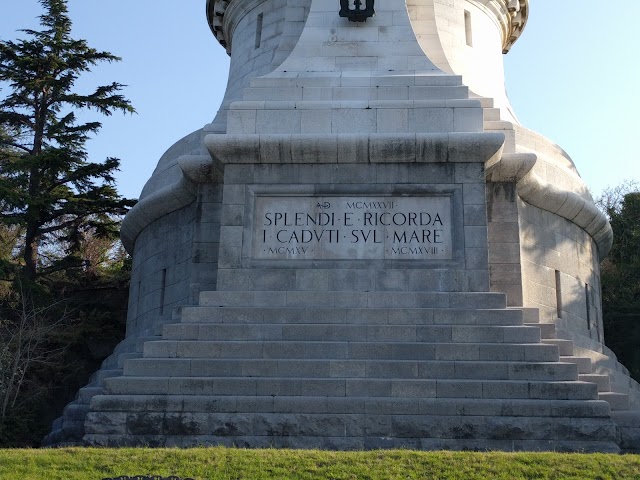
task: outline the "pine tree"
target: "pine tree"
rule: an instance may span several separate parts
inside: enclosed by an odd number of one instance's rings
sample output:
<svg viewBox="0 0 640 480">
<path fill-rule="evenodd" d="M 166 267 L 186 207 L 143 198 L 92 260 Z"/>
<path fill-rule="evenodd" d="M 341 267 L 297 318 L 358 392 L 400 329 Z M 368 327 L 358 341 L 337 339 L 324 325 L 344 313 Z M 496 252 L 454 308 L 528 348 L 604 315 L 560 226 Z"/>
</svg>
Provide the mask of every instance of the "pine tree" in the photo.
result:
<svg viewBox="0 0 640 480">
<path fill-rule="evenodd" d="M 135 202 L 120 196 L 114 186 L 114 173 L 119 169 L 119 160 L 111 157 L 100 163 L 90 162 L 85 143 L 102 128 L 100 121 L 80 122 L 77 114 L 91 109 L 107 117 L 115 112 L 131 113 L 135 111 L 128 100 L 120 94 L 123 85 L 116 83 L 97 87 L 93 92 L 86 94 L 76 92 L 74 87 L 78 78 L 99 63 L 120 61 L 117 56 L 89 47 L 86 41 L 71 38 L 72 23 L 68 15 L 66 0 L 39 0 L 45 12 L 40 18 L 41 31 L 23 30 L 27 38 L 15 41 L 0 41 L 0 84 L 6 91 L 0 100 L 0 222 L 6 226 L 20 229 L 23 233 L 21 252 L 24 272 L 31 280 L 41 273 L 69 268 L 82 262 L 78 255 L 82 240 L 88 234 L 103 238 L 116 238 L 119 216 L 124 215 Z M 53 258 L 45 258 L 44 250 L 56 252 Z"/>
</svg>

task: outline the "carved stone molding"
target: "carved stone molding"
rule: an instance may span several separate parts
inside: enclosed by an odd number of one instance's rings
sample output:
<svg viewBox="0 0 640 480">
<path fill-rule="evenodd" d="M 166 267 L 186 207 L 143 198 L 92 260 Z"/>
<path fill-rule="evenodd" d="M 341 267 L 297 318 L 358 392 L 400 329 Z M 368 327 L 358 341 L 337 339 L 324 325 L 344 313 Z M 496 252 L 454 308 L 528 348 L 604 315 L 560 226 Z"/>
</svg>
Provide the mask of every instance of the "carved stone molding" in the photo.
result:
<svg viewBox="0 0 640 480">
<path fill-rule="evenodd" d="M 500 157 L 495 157 L 486 163 L 486 177 L 489 182 L 508 182 L 516 184 L 518 194 L 522 200 L 534 206 L 557 215 L 577 225 L 589 234 L 596 243 L 600 259 L 604 259 L 611 249 L 613 242 L 613 233 L 608 219 L 597 207 L 593 202 L 586 199 L 575 193 L 559 187 L 547 181 L 536 167 L 538 156 L 533 153 L 516 153 L 514 154 L 504 154 Z"/>
<path fill-rule="evenodd" d="M 525 27 L 528 18 L 529 8 L 529 0 L 466 0 L 491 11 L 497 18 L 503 34 L 503 53 L 507 53 L 512 46 L 518 39 Z M 207 0 L 206 11 L 208 23 L 211 30 L 216 38 L 229 54 L 231 53 L 231 38 L 232 32 L 228 32 L 224 21 L 224 17 L 230 4 L 239 2 L 243 0 Z M 338 2 L 336 2 L 336 12 L 338 12 Z"/>
<path fill-rule="evenodd" d="M 494 15 L 498 22 L 503 35 L 503 53 L 507 53 L 523 32 L 528 18 L 529 10 L 529 0 L 466 0 L 481 8 L 486 9 Z"/>
<path fill-rule="evenodd" d="M 228 53 L 230 53 L 230 48 L 228 48 L 228 44 L 223 27 L 223 18 L 227 8 L 231 0 L 207 0 L 206 9 L 207 18 L 209 26 L 212 32 L 221 45 L 226 48 Z"/>
</svg>

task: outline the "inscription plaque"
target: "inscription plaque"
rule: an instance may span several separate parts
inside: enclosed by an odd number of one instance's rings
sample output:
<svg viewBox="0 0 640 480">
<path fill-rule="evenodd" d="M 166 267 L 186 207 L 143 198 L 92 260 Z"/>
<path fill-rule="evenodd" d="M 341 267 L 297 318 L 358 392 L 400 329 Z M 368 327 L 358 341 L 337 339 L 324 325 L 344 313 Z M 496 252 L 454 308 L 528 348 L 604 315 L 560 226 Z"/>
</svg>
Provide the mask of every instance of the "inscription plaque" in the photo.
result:
<svg viewBox="0 0 640 480">
<path fill-rule="evenodd" d="M 447 195 L 431 195 L 427 196 L 255 196 L 255 203 L 252 246 L 252 257 L 258 259 L 325 260 L 385 259 L 402 260 L 452 260 L 452 228 L 451 197 Z"/>
</svg>

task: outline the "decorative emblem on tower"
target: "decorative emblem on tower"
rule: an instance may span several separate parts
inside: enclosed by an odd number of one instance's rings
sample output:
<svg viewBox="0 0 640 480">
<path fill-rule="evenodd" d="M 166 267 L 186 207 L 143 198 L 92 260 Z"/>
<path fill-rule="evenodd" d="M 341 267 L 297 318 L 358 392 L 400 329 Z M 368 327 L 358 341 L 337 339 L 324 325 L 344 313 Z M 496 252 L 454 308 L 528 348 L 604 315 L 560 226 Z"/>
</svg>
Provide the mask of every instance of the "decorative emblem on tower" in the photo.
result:
<svg viewBox="0 0 640 480">
<path fill-rule="evenodd" d="M 365 22 L 369 18 L 375 16 L 374 4 L 374 0 L 366 0 L 366 5 L 364 9 L 362 7 L 362 0 L 341 0 L 340 1 L 341 8 L 339 14 L 340 17 L 347 17 L 349 21 L 358 22 Z M 351 1 L 353 1 L 354 8 L 350 8 Z"/>
</svg>

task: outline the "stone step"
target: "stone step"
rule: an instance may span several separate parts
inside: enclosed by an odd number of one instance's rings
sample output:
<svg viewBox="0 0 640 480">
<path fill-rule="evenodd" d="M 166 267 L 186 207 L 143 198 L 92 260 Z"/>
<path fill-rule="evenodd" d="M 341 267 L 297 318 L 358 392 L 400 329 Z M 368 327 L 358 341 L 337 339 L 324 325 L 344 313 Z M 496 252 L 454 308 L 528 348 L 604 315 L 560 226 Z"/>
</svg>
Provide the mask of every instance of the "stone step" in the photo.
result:
<svg viewBox="0 0 640 480">
<path fill-rule="evenodd" d="M 140 352 L 131 352 L 129 353 L 122 353 L 118 355 L 118 359 L 117 364 L 118 368 L 123 368 L 124 362 L 128 359 L 136 358 L 140 358 L 143 354 Z"/>
<path fill-rule="evenodd" d="M 471 97 L 474 99 L 480 101 L 481 105 L 484 109 L 491 108 L 495 108 L 494 103 L 495 103 L 493 98 L 485 97 Z"/>
<path fill-rule="evenodd" d="M 140 412 L 124 418 L 117 414 L 93 414 L 88 423 L 91 429 L 86 438 L 88 445 L 109 445 L 109 439 L 125 441 L 127 445 L 165 446 L 173 445 L 188 446 L 216 444 L 267 448 L 277 446 L 282 447 L 347 449 L 364 448 L 432 448 L 422 443 L 424 439 L 441 442 L 446 439 L 468 441 L 465 445 L 478 448 L 478 440 L 505 441 L 506 432 L 521 432 L 515 438 L 538 442 L 529 445 L 530 451 L 545 448 L 567 448 L 562 441 L 573 442 L 602 451 L 617 452 L 618 428 L 609 418 L 582 418 L 578 420 L 573 417 L 500 417 L 445 415 L 405 415 L 263 413 L 245 414 L 206 413 L 196 414 L 188 412 L 176 413 L 167 421 L 163 413 Z M 592 439 L 589 443 L 579 441 L 585 438 Z M 515 439 L 508 437 L 509 446 Z"/>
<path fill-rule="evenodd" d="M 158 335 L 150 335 L 146 336 L 140 336 L 136 338 L 136 342 L 135 353 L 141 353 L 143 350 L 143 346 L 145 342 L 159 339 L 162 336 Z"/>
<path fill-rule="evenodd" d="M 193 324 L 181 323 L 165 325 L 163 329 L 163 338 L 167 340 L 210 340 L 249 341 L 270 340 L 319 341 L 418 342 L 445 343 L 533 343 L 540 341 L 540 329 L 536 327 L 514 326 L 485 326 L 481 327 L 471 326 L 395 325 L 310 324 Z"/>
<path fill-rule="evenodd" d="M 165 340 L 145 343 L 145 358 L 213 358 L 236 359 L 355 359 L 362 360 L 379 359 L 402 360 L 429 360 L 510 361 L 557 362 L 559 358 L 557 346 L 537 343 L 525 344 L 468 343 L 464 344 L 457 344 L 418 342 L 388 342 L 382 343 L 338 341 L 334 342 L 283 341 L 174 341 Z M 575 360 L 566 363 L 577 363 Z"/>
<path fill-rule="evenodd" d="M 200 306 L 259 307 L 308 307 L 381 308 L 432 308 L 485 309 L 506 308 L 506 295 L 502 293 L 476 292 L 398 292 L 384 291 L 362 292 L 326 291 L 205 291 L 200 293 L 199 302 Z"/>
<path fill-rule="evenodd" d="M 42 447 L 49 447 L 56 446 L 62 438 L 62 434 L 61 430 L 57 429 L 52 429 L 52 431 L 43 438 L 41 444 Z"/>
<path fill-rule="evenodd" d="M 44 437 L 41 443 L 43 447 L 54 447 L 77 446 L 81 444 L 84 433 L 84 425 L 87 413 L 89 412 L 89 403 L 76 399 L 64 408 L 63 415 L 55 420 L 52 425 L 51 433 Z"/>
<path fill-rule="evenodd" d="M 78 446 L 77 442 L 81 440 L 84 433 L 84 423 L 86 416 L 85 417 L 77 420 L 65 420 L 65 421 L 61 430 L 62 435 L 60 440 L 62 440 L 59 444 L 59 446 L 63 446 L 64 444 L 74 442 L 73 445 Z"/>
<path fill-rule="evenodd" d="M 540 313 L 538 308 L 524 307 L 507 307 L 507 310 L 512 310 L 521 311 L 523 318 L 523 322 L 527 324 L 540 324 Z"/>
<path fill-rule="evenodd" d="M 616 373 L 611 376 L 612 383 L 617 383 L 616 378 L 624 378 L 623 382 L 628 383 L 629 372 L 623 365 L 618 362 L 616 358 L 600 352 L 595 349 L 590 349 L 582 347 L 574 347 L 574 355 L 590 358 L 594 369 L 594 373 L 608 373 L 612 371 Z"/>
<path fill-rule="evenodd" d="M 349 414 L 381 414 L 393 412 L 399 414 L 479 416 L 500 415 L 515 417 L 608 417 L 610 412 L 609 403 L 601 400 L 500 399 L 430 398 L 367 397 L 281 396 L 171 395 L 137 395 L 133 396 L 117 395 L 102 395 L 94 398 L 91 409 L 96 412 L 152 412 L 161 410 L 169 414 L 180 412 L 203 413 L 322 413 Z"/>
<path fill-rule="evenodd" d="M 358 378 L 431 379 L 457 379 L 573 381 L 577 379 L 577 365 L 569 363 L 490 362 L 390 360 L 288 360 L 187 359 L 161 359 L 153 358 L 131 360 L 125 364 L 125 376 L 164 377 L 246 377 Z"/>
<path fill-rule="evenodd" d="M 535 326 L 540 328 L 541 334 L 541 339 L 556 339 L 556 331 L 555 324 L 547 323 L 524 323 L 523 326 Z"/>
<path fill-rule="evenodd" d="M 52 423 L 51 431 L 53 432 L 62 428 L 63 424 L 64 417 L 60 416 L 61 417 L 56 418 Z"/>
<path fill-rule="evenodd" d="M 598 398 L 601 400 L 607 401 L 610 405 L 611 410 L 619 411 L 628 410 L 630 409 L 630 405 L 629 396 L 626 394 L 611 392 L 599 392 Z"/>
<path fill-rule="evenodd" d="M 365 98 L 370 95 L 364 92 L 360 98 L 341 100 L 330 99 L 320 100 L 304 100 L 300 99 L 304 92 L 300 89 L 295 92 L 288 90 L 279 91 L 276 95 L 277 99 L 266 102 L 262 99 L 253 100 L 249 97 L 260 94 L 259 89 L 243 90 L 245 99 L 233 102 L 229 107 L 228 118 L 232 121 L 238 117 L 238 113 L 244 110 L 262 111 L 293 110 L 301 111 L 310 110 L 338 111 L 359 110 L 379 110 L 402 109 L 411 111 L 420 110 L 431 110 L 436 112 L 446 109 L 475 109 L 478 114 L 482 113 L 479 102 L 467 98 L 451 96 L 456 94 L 456 90 L 448 88 L 450 98 L 436 99 L 427 97 L 428 91 L 416 92 L 413 96 L 423 95 L 423 98 L 407 99 L 395 99 Z M 428 126 L 439 125 L 431 123 L 422 116 L 418 115 L 413 118 L 422 123 L 413 122 L 410 126 L 414 133 L 428 132 Z M 259 130 L 268 124 L 269 119 L 261 115 L 261 119 L 257 125 Z M 293 135 L 300 135 L 301 130 L 293 131 Z M 375 115 L 369 117 L 375 119 Z"/>
<path fill-rule="evenodd" d="M 282 108 L 289 108 L 288 102 L 296 101 L 296 107 L 303 108 L 307 102 L 357 101 L 374 100 L 388 101 L 397 100 L 428 100 L 441 101 L 451 99 L 468 99 L 468 87 L 459 85 L 443 86 L 425 86 L 405 85 L 403 86 L 369 86 L 365 87 L 337 86 L 330 88 L 325 87 L 271 88 L 250 87 L 243 90 L 243 102 L 251 102 L 255 110 L 269 108 L 277 109 L 280 102 Z M 245 107 L 241 102 L 234 102 L 233 108 L 237 109 Z M 265 98 L 269 98 L 268 104 L 264 103 Z"/>
<path fill-rule="evenodd" d="M 573 341 L 569 340 L 561 339 L 554 339 L 552 338 L 550 339 L 542 339 L 542 343 L 548 344 L 557 345 L 559 349 L 559 354 L 562 356 L 574 356 L 574 351 L 573 347 L 574 347 Z"/>
<path fill-rule="evenodd" d="M 58 448 L 69 446 L 73 446 L 77 447 L 79 443 L 84 435 L 84 418 L 80 421 L 73 421 L 69 420 L 65 421 L 61 427 L 53 429 L 51 433 L 44 438 L 42 442 L 42 446 L 49 447 L 54 446 Z"/>
<path fill-rule="evenodd" d="M 182 307 L 179 320 L 184 323 L 275 323 L 298 324 L 317 323 L 358 324 L 437 325 L 504 325 L 523 326 L 522 313 L 518 310 L 490 309 L 473 310 L 469 309 L 411 308 L 364 308 L 330 307 L 222 307 L 202 306 L 200 307 Z"/>
<path fill-rule="evenodd" d="M 602 393 L 603 392 L 607 392 L 611 391 L 610 379 L 609 375 L 597 374 L 580 374 L 578 380 L 582 381 L 595 383 L 598 387 L 598 391 Z"/>
<path fill-rule="evenodd" d="M 78 446 L 82 444 L 82 439 L 84 435 L 84 425 L 86 416 L 89 411 L 91 399 L 95 396 L 103 393 L 102 385 L 105 379 L 117 377 L 122 375 L 122 369 L 100 369 L 91 376 L 89 384 L 79 390 L 74 401 L 70 403 L 64 408 L 63 415 L 53 422 L 51 434 L 47 435 L 42 442 L 42 446 L 51 447 Z"/>
<path fill-rule="evenodd" d="M 625 411 L 611 411 L 611 418 L 618 426 L 620 430 L 621 438 L 620 446 L 623 453 L 629 453 L 640 454 L 640 410 L 627 410 Z"/>
<path fill-rule="evenodd" d="M 292 378 L 176 377 L 154 378 L 150 377 L 116 377 L 105 380 L 105 394 L 142 395 L 146 394 L 221 395 L 251 395 L 266 396 L 273 395 L 296 396 L 316 396 L 349 397 L 353 396 L 423 398 L 507 398 L 573 400 L 594 400 L 598 398 L 597 386 L 593 383 L 574 381 L 556 381 L 452 380 L 374 379 L 349 378 L 345 379 Z"/>
<path fill-rule="evenodd" d="M 496 108 L 484 108 L 483 111 L 483 117 L 484 121 L 499 121 L 500 119 L 500 109 Z"/>
<path fill-rule="evenodd" d="M 389 76 L 371 75 L 367 72 L 361 76 L 351 76 L 345 77 L 338 73 L 320 77 L 316 74 L 312 76 L 302 76 L 294 72 L 287 78 L 286 73 L 276 77 L 265 76 L 251 79 L 250 88 L 281 88 L 302 87 L 306 88 L 317 87 L 363 86 L 408 86 L 413 85 L 436 86 L 462 86 L 462 77 L 458 75 L 427 75 L 416 77 L 414 71 L 408 71 L 404 74 L 398 71 L 393 71 L 394 75 Z M 478 100 L 486 100 L 487 105 L 493 105 L 493 99 L 478 98 Z"/>
<path fill-rule="evenodd" d="M 74 401 L 67 405 L 64 409 L 63 414 L 63 426 L 67 424 L 68 421 L 84 421 L 86 415 L 89 410 L 89 404 L 85 404 Z"/>
<path fill-rule="evenodd" d="M 81 388 L 78 392 L 76 399 L 80 403 L 88 404 L 93 396 L 101 394 L 103 390 L 101 386 L 88 386 Z"/>
<path fill-rule="evenodd" d="M 386 436 L 373 437 L 285 436 L 255 436 L 165 435 L 95 434 L 86 436 L 86 445 L 94 447 L 119 447 L 123 444 L 148 448 L 150 445 L 156 448 L 165 447 L 169 448 L 178 446 L 182 448 L 210 446 L 218 446 L 230 448 L 265 449 L 281 448 L 286 449 L 315 449 L 345 451 L 381 450 L 386 449 L 406 449 L 426 451 L 487 451 L 528 452 L 532 451 L 591 453 L 622 453 L 614 440 L 594 441 L 546 439 L 542 440 L 507 440 L 478 438 L 471 440 L 466 439 L 430 438 L 425 437 L 415 438 L 398 438 Z M 625 453 L 638 453 L 638 450 L 625 450 Z"/>
<path fill-rule="evenodd" d="M 485 121 L 484 126 L 485 130 L 491 131 L 504 130 L 514 130 L 514 126 L 512 122 L 504 121 Z"/>
<path fill-rule="evenodd" d="M 90 380 L 90 384 L 100 386 L 104 379 L 122 375 L 122 369 L 101 369 L 92 374 Z M 156 338 L 158 337 L 153 337 Z"/>
<path fill-rule="evenodd" d="M 593 373 L 592 362 L 591 364 L 591 359 L 584 357 L 578 357 L 571 355 L 560 355 L 560 361 L 567 363 L 574 363 L 578 365 L 578 374 L 589 374 Z"/>
</svg>

